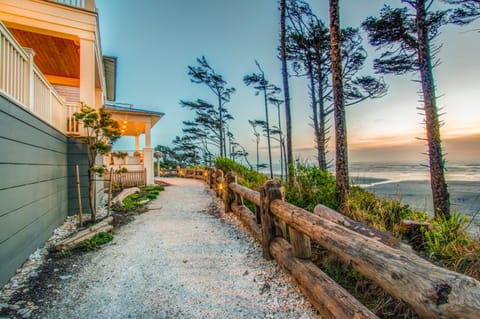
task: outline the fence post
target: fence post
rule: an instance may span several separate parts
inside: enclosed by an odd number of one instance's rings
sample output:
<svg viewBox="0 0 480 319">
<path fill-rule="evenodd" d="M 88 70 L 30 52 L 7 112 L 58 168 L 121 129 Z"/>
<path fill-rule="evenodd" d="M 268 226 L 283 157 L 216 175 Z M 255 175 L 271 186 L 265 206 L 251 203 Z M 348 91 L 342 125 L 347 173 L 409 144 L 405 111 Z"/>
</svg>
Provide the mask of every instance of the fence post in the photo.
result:
<svg viewBox="0 0 480 319">
<path fill-rule="evenodd" d="M 231 207 L 232 203 L 236 202 L 238 200 L 237 199 L 234 192 L 228 186 L 232 183 L 237 183 L 237 176 L 232 172 L 230 172 L 226 174 L 225 179 L 225 194 L 224 199 L 225 213 L 230 212 L 232 211 Z"/>
<path fill-rule="evenodd" d="M 215 174 L 215 170 L 217 169 L 213 168 L 212 167 L 211 172 L 209 176 L 209 185 L 210 189 L 213 189 L 216 172 Z"/>
<path fill-rule="evenodd" d="M 294 227 L 289 227 L 290 241 L 291 241 L 293 256 L 302 259 L 309 259 L 312 257 L 311 246 L 310 238 L 304 234 L 298 231 Z"/>
<path fill-rule="evenodd" d="M 261 212 L 262 238 L 262 249 L 263 257 L 268 260 L 272 259 L 269 249 L 270 243 L 277 235 L 277 228 L 275 224 L 274 217 L 270 211 L 270 205 L 273 200 L 277 199 L 284 200 L 284 189 L 278 181 L 274 180 L 268 180 L 263 185 L 260 192 Z"/>
<path fill-rule="evenodd" d="M 217 169 L 216 178 L 216 189 L 217 197 L 222 197 L 224 189 L 224 181 L 225 183 L 224 175 L 223 171 L 221 169 Z"/>
</svg>

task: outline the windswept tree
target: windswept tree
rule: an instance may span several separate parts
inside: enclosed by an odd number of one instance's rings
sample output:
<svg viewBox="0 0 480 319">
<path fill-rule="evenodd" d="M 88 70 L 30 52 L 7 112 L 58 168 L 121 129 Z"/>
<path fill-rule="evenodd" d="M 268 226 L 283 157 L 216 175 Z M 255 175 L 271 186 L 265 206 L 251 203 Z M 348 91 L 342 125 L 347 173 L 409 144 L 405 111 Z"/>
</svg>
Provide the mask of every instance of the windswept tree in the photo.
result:
<svg viewBox="0 0 480 319">
<path fill-rule="evenodd" d="M 285 145 L 285 138 L 284 133 L 282 130 L 281 107 L 284 101 L 276 97 L 269 97 L 269 103 L 273 105 L 277 108 L 277 114 L 278 126 L 271 131 L 272 134 L 277 134 L 280 148 L 280 159 L 281 175 L 281 179 L 288 174 L 287 169 L 287 159 Z"/>
<path fill-rule="evenodd" d="M 286 37 L 286 22 L 287 5 L 286 0 L 280 0 L 280 55 L 282 70 L 282 76 L 284 97 L 286 120 L 287 157 L 288 177 L 288 182 L 290 186 L 293 186 L 294 173 L 293 170 L 293 161 L 292 130 L 291 107 L 290 94 L 288 78 L 287 56 Z"/>
<path fill-rule="evenodd" d="M 339 0 L 329 0 L 330 28 L 331 56 L 332 79 L 333 95 L 333 109 L 335 129 L 335 156 L 337 199 L 339 206 L 339 210 L 343 211 L 346 203 L 346 199 L 350 186 L 348 166 L 348 157 L 347 134 L 345 111 L 345 102 L 342 65 L 341 38 L 339 7 Z"/>
<path fill-rule="evenodd" d="M 209 64 L 204 56 L 197 58 L 197 66 L 188 66 L 188 75 L 190 75 L 192 83 L 204 84 L 214 93 L 217 99 L 217 111 L 219 115 L 219 120 L 218 131 L 220 146 L 220 156 L 222 157 L 226 156 L 226 138 L 224 132 L 224 118 L 225 104 L 229 102 L 232 94 L 235 92 L 235 88 L 227 86 L 227 82 L 223 78 L 223 76 L 217 73 Z"/>
<path fill-rule="evenodd" d="M 434 212 L 436 216 L 450 217 L 450 205 L 449 194 L 445 177 L 445 165 L 440 136 L 440 125 L 435 88 L 432 59 L 439 48 L 432 47 L 432 40 L 439 34 L 439 28 L 447 22 L 447 11 L 431 11 L 432 1 L 424 0 L 403 0 L 409 7 L 393 8 L 389 6 L 385 6 L 381 9 L 379 17 L 370 17 L 362 24 L 369 35 L 370 43 L 383 50 L 381 56 L 374 61 L 375 70 L 380 73 L 401 75 L 407 73 L 415 73 L 420 75 L 420 79 L 426 130 L 426 139 L 428 146 L 428 152 Z"/>
<path fill-rule="evenodd" d="M 85 129 L 86 133 L 85 139 L 86 138 L 88 145 L 87 154 L 89 175 L 89 202 L 91 213 L 91 220 L 96 222 L 95 187 L 95 178 L 97 174 L 101 175 L 104 173 L 105 167 L 96 165 L 98 156 L 106 155 L 110 152 L 113 144 L 120 136 L 121 134 L 118 123 L 112 119 L 112 115 L 104 107 L 97 110 L 81 102 L 80 112 L 74 113 L 73 115 L 75 119 L 80 121 Z"/>
<path fill-rule="evenodd" d="M 331 104 L 332 96 L 332 87 L 330 79 L 331 73 L 331 49 L 329 29 L 325 25 L 312 11 L 305 1 L 291 1 L 288 9 L 290 25 L 288 36 L 288 47 L 289 57 L 292 61 L 293 69 L 297 76 L 307 76 L 309 80 L 309 92 L 311 99 L 312 117 L 317 153 L 318 165 L 320 169 L 327 170 L 327 164 L 326 158 L 329 128 L 327 122 L 327 117 L 334 111 Z M 375 78 L 371 76 L 361 74 L 367 55 L 362 43 L 363 42 L 358 29 L 349 27 L 341 30 L 341 46 L 345 107 L 357 104 L 367 99 L 378 98 L 385 95 L 387 87 L 382 78 Z"/>
<path fill-rule="evenodd" d="M 211 104 L 200 99 L 195 101 L 180 101 L 180 105 L 195 112 L 195 116 L 193 120 L 187 121 L 183 121 L 184 127 L 182 130 L 184 134 L 188 136 L 193 140 L 194 140 L 197 146 L 203 153 L 205 158 L 208 155 L 213 153 L 212 148 L 218 149 L 218 154 L 222 153 L 221 139 L 223 135 L 220 135 L 220 112 Z M 227 109 L 223 108 L 221 109 L 222 115 L 223 127 L 225 128 L 228 121 L 233 120 L 233 117 L 229 113 Z"/>
<path fill-rule="evenodd" d="M 480 0 L 441 0 L 444 2 L 452 5 L 453 9 L 450 15 L 449 19 L 452 23 L 460 25 L 466 25 L 476 20 L 480 17 Z"/>
<path fill-rule="evenodd" d="M 172 142 L 173 146 L 173 150 L 179 163 L 183 165 L 195 165 L 199 163 L 200 159 L 199 148 L 194 137 L 187 135 L 181 136 L 176 136 Z"/>
<path fill-rule="evenodd" d="M 272 84 L 265 78 L 265 74 L 259 63 L 255 59 L 255 63 L 259 69 L 259 73 L 252 73 L 244 76 L 243 81 L 248 86 L 253 85 L 254 89 L 256 90 L 255 95 L 262 93 L 264 99 L 265 117 L 267 132 L 268 158 L 269 162 L 270 178 L 273 178 L 272 155 L 271 151 L 270 128 L 268 106 L 268 99 L 278 94 L 281 90 L 276 85 Z"/>
<path fill-rule="evenodd" d="M 257 130 L 258 123 L 256 122 L 258 121 L 248 120 L 249 123 L 252 127 L 254 133 L 256 146 L 256 170 L 258 173 L 259 167 L 259 148 L 260 138 L 260 134 Z"/>
</svg>

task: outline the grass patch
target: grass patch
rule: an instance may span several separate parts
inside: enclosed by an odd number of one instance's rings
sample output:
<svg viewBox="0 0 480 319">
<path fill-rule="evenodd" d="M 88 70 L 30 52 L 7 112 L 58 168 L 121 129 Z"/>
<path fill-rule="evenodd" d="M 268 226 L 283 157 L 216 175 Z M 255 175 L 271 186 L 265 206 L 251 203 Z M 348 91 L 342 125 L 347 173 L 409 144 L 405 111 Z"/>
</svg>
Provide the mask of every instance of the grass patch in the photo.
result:
<svg viewBox="0 0 480 319">
<path fill-rule="evenodd" d="M 105 244 L 113 240 L 113 236 L 111 233 L 107 232 L 101 232 L 96 234 L 91 238 L 86 240 L 79 244 L 76 249 L 83 251 L 90 251 L 98 249 L 100 246 Z"/>
<path fill-rule="evenodd" d="M 236 162 L 226 158 L 222 158 L 218 157 L 215 164 L 217 168 L 222 170 L 225 174 L 229 172 L 233 172 L 236 174 L 239 184 L 254 190 L 259 191 L 264 182 L 268 179 L 266 175 L 262 174 L 244 166 Z"/>
<path fill-rule="evenodd" d="M 123 206 L 115 205 L 111 208 L 118 212 L 128 212 L 138 210 L 142 208 L 146 205 L 151 201 L 157 198 L 160 192 L 164 190 L 164 186 L 158 185 L 150 186 L 142 187 L 139 193 L 132 194 L 124 198 L 123 202 Z"/>
</svg>

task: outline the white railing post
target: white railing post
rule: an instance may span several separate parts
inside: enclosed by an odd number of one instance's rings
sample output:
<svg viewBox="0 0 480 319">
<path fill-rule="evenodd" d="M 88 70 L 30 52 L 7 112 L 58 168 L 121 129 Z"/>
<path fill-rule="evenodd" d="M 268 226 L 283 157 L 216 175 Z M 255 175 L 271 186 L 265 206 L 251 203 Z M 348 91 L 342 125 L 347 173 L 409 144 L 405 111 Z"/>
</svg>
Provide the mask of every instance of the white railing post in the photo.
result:
<svg viewBox="0 0 480 319">
<path fill-rule="evenodd" d="M 28 59 L 27 64 L 27 73 L 28 77 L 26 80 L 27 99 L 26 103 L 30 111 L 33 112 L 35 111 L 35 90 L 34 63 L 34 59 L 35 53 L 33 49 L 29 48 L 24 48 L 24 49 L 27 54 Z"/>
<path fill-rule="evenodd" d="M 95 5 L 95 0 L 84 0 L 84 9 L 91 11 L 95 11 L 96 10 Z"/>
</svg>

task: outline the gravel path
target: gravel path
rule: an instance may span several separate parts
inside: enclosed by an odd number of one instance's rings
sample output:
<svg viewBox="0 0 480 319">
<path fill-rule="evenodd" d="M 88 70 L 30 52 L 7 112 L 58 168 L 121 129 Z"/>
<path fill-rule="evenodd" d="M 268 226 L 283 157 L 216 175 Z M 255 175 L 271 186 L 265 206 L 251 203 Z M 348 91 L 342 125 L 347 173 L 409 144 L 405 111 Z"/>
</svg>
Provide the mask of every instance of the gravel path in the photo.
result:
<svg viewBox="0 0 480 319">
<path fill-rule="evenodd" d="M 229 215 L 217 216 L 219 202 L 203 183 L 195 180 L 171 178 L 166 180 L 170 184 L 150 206 L 150 211 L 138 216 L 135 221 L 119 229 L 112 243 L 91 255 L 87 260 L 65 284 L 50 309 L 41 309 L 41 318 L 316 318 L 316 313 L 309 303 L 301 296 L 289 277 L 285 275 L 274 262 L 263 260 L 259 246 L 244 232 L 236 217 Z"/>
</svg>

